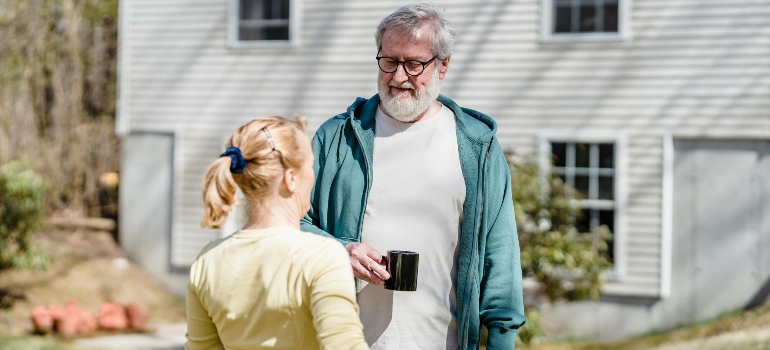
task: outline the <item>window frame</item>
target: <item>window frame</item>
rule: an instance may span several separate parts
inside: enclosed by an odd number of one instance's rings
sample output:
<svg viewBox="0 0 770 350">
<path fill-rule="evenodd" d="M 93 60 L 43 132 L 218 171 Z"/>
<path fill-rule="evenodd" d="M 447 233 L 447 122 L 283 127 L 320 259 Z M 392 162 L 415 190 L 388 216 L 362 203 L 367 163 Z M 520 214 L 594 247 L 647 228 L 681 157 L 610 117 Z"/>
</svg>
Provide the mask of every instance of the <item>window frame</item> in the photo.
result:
<svg viewBox="0 0 770 350">
<path fill-rule="evenodd" d="M 618 32 L 596 33 L 553 33 L 553 12 L 554 0 L 541 0 L 540 37 L 540 42 L 544 44 L 553 43 L 579 43 L 602 42 L 621 42 L 630 40 L 632 36 L 631 33 L 630 14 L 631 4 L 633 0 L 619 0 L 618 13 Z"/>
<path fill-rule="evenodd" d="M 614 198 L 614 228 L 613 232 L 614 254 L 613 267 L 605 272 L 605 276 L 611 281 L 619 282 L 627 276 L 627 264 L 628 260 L 627 245 L 627 135 L 620 133 L 541 133 L 538 137 L 538 159 L 544 176 L 551 176 L 552 172 L 551 154 L 551 142 L 574 143 L 614 143 L 614 175 L 615 179 Z"/>
<path fill-rule="evenodd" d="M 301 43 L 300 39 L 301 10 L 302 0 L 290 0 L 289 17 L 289 40 L 248 40 L 250 41 L 239 40 L 240 10 L 240 0 L 228 0 L 227 19 L 227 47 L 230 49 L 260 49 L 283 48 L 292 48 L 299 47 Z"/>
</svg>

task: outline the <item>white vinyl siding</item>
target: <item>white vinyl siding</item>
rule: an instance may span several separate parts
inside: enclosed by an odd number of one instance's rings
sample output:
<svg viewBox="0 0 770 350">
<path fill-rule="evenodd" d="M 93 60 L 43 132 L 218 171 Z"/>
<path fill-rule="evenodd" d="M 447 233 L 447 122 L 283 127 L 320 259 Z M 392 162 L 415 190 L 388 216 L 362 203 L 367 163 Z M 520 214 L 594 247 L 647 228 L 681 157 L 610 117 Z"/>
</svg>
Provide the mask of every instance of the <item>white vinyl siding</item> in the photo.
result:
<svg viewBox="0 0 770 350">
<path fill-rule="evenodd" d="M 661 288 L 661 256 L 663 137 L 667 132 L 676 137 L 727 138 L 770 138 L 770 33 L 767 28 L 770 2 L 747 0 L 634 0 L 629 11 L 633 41 L 550 45 L 540 43 L 540 0 L 456 1 L 441 3 L 459 33 L 448 73 L 442 84 L 442 93 L 464 106 L 490 115 L 499 124 L 497 135 L 503 147 L 525 153 L 537 151 L 539 135 L 590 133 L 608 135 L 624 134 L 627 140 L 627 219 L 626 244 L 627 270 L 622 278 L 605 286 L 606 294 L 659 297 Z M 373 33 L 380 19 L 408 1 L 303 1 L 300 49 L 229 50 L 227 40 L 227 3 L 219 0 L 124 0 L 120 5 L 132 15 L 122 20 L 121 33 L 129 39 L 121 44 L 121 110 L 118 122 L 124 132 L 155 131 L 175 133 L 175 185 L 172 265 L 186 267 L 205 243 L 219 236 L 218 232 L 199 228 L 202 216 L 201 183 L 206 168 L 225 149 L 222 140 L 241 125 L 257 116 L 302 114 L 308 117 L 311 131 L 328 118 L 343 111 L 358 96 L 367 98 L 376 93 L 377 64 Z"/>
</svg>

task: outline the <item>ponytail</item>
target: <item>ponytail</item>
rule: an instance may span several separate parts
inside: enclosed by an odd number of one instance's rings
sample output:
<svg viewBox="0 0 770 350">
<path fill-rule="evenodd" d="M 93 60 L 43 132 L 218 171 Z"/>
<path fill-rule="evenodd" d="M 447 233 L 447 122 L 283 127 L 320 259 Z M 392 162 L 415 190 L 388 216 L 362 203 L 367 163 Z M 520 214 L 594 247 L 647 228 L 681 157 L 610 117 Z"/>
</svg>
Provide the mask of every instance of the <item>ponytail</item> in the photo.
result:
<svg viewBox="0 0 770 350">
<path fill-rule="evenodd" d="M 236 187 L 237 186 L 230 169 L 232 161 L 231 157 L 221 157 L 210 166 L 204 178 L 203 187 L 204 217 L 201 225 L 205 228 L 219 229 L 223 223 L 227 220 L 228 215 L 235 203 Z"/>
<path fill-rule="evenodd" d="M 275 191 L 286 168 L 299 168 L 310 155 L 301 150 L 297 133 L 306 133 L 307 123 L 306 119 L 300 115 L 294 120 L 276 116 L 255 119 L 239 128 L 231 137 L 227 144 L 228 148 L 208 169 L 203 180 L 203 190 L 204 214 L 201 226 L 205 228 L 219 229 L 226 220 L 234 204 L 237 188 L 241 189 L 250 203 Z"/>
</svg>

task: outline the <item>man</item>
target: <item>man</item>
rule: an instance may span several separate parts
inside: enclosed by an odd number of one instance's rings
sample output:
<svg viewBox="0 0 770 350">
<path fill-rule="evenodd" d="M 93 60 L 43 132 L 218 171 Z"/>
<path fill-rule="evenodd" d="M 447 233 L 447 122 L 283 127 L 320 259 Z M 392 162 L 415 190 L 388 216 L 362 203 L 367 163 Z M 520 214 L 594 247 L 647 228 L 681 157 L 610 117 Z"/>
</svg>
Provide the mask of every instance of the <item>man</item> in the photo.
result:
<svg viewBox="0 0 770 350">
<path fill-rule="evenodd" d="M 511 196 L 509 169 L 495 135 L 496 123 L 485 114 L 461 107 L 439 93 L 440 83 L 448 71 L 455 34 L 442 12 L 429 3 L 403 7 L 382 20 L 376 32 L 379 93 L 369 99 L 358 98 L 347 111 L 330 119 L 319 128 L 314 138 L 316 182 L 309 212 L 302 222 L 303 230 L 334 237 L 345 244 L 360 291 L 357 296 L 366 339 L 372 349 L 477 349 L 482 325 L 489 329 L 487 349 L 513 349 L 517 329 L 524 323 L 519 249 Z M 417 292 L 387 291 L 382 286 L 390 276 L 381 264 L 381 256 L 388 250 L 410 250 L 420 254 Z"/>
</svg>

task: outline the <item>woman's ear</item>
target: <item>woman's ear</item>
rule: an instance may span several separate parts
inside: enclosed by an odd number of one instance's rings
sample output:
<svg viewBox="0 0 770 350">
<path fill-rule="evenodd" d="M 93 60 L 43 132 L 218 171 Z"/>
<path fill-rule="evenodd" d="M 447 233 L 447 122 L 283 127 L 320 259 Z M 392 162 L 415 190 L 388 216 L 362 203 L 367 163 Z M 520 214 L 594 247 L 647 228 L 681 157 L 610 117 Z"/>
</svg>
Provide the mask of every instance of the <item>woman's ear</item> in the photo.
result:
<svg viewBox="0 0 770 350">
<path fill-rule="evenodd" d="M 297 191 L 298 185 L 299 175 L 295 169 L 289 168 L 284 171 L 283 183 L 285 187 L 288 192 L 293 194 Z"/>
</svg>

